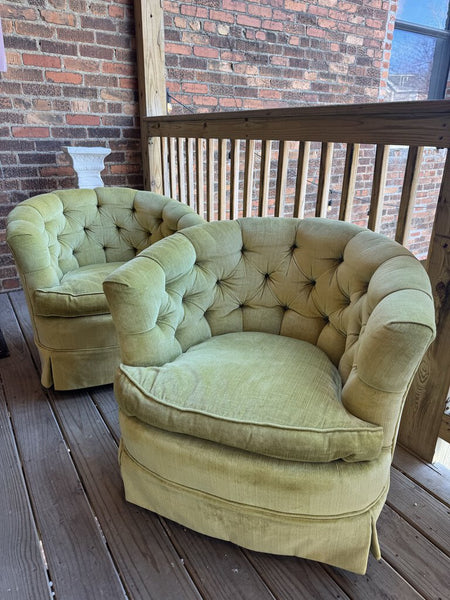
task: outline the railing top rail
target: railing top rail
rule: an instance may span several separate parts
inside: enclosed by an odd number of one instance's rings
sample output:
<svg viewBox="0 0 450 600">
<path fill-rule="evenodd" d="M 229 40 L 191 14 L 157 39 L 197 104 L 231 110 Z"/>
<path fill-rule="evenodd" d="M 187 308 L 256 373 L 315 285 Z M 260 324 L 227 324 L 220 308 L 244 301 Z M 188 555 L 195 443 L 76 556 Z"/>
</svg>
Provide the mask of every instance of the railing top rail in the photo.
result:
<svg viewBox="0 0 450 600">
<path fill-rule="evenodd" d="M 183 115 L 148 117 L 144 118 L 148 137 L 174 137 L 284 140 L 384 144 L 431 146 L 446 148 L 450 146 L 450 100 L 437 100 L 431 101 L 360 104 L 354 105 L 326 105 L 290 108 L 282 108 Z"/>
</svg>

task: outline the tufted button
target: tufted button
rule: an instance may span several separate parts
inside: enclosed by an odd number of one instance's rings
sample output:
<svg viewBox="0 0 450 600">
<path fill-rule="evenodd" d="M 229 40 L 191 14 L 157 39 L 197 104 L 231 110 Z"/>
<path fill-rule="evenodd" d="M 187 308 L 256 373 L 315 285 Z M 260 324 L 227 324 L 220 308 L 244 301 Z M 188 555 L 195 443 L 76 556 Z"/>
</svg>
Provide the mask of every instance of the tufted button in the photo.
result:
<svg viewBox="0 0 450 600">
<path fill-rule="evenodd" d="M 291 246 L 290 250 L 293 252 L 294 250 L 298 248 L 297 244 L 295 243 L 294 242 Z"/>
<path fill-rule="evenodd" d="M 245 309 L 245 304 L 244 303 L 240 303 L 239 306 L 239 308 L 243 309 L 244 307 Z"/>
<path fill-rule="evenodd" d="M 314 286 L 316 285 L 316 281 L 315 279 L 311 279 L 310 282 L 311 285 Z"/>
<path fill-rule="evenodd" d="M 324 317 L 323 315 L 323 321 L 324 319 L 325 323 L 329 323 L 329 317 L 325 315 Z"/>
<path fill-rule="evenodd" d="M 344 257 L 343 256 L 339 256 L 341 257 L 338 257 L 338 262 L 341 263 L 344 261 Z"/>
<path fill-rule="evenodd" d="M 290 310 L 289 307 L 290 306 L 285 305 L 282 307 L 285 312 L 289 310 Z"/>
<path fill-rule="evenodd" d="M 269 273 L 265 273 L 264 277 L 266 281 L 267 280 L 270 279 L 270 275 Z"/>
<path fill-rule="evenodd" d="M 220 281 L 222 280 L 217 280 L 216 283 L 217 286 L 220 286 L 222 282 Z"/>
</svg>

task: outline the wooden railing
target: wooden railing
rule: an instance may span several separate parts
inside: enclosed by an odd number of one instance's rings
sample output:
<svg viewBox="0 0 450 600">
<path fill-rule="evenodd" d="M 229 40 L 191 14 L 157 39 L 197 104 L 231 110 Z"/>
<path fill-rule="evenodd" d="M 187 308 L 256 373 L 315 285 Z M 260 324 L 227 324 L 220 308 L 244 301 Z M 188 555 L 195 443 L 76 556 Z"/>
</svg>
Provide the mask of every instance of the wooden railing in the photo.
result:
<svg viewBox="0 0 450 600">
<path fill-rule="evenodd" d="M 420 258 L 427 256 L 427 267 L 435 293 L 438 336 L 424 361 L 412 387 L 403 418 L 400 439 L 408 447 L 428 460 L 432 460 L 450 382 L 450 320 L 449 316 L 450 276 L 450 152 L 450 101 L 445 101 L 326 106 L 206 114 L 148 117 L 143 119 L 143 132 L 150 145 L 148 170 L 151 189 L 179 199 L 193 207 L 208 220 L 235 218 L 242 216 L 319 216 L 352 221 L 395 238 L 398 242 L 410 246 Z M 409 235 L 414 225 L 416 238 L 426 232 L 424 214 L 435 213 L 434 226 L 430 226 L 424 249 L 414 248 L 415 240 Z M 422 212 L 417 211 L 416 199 L 420 197 Z"/>
</svg>

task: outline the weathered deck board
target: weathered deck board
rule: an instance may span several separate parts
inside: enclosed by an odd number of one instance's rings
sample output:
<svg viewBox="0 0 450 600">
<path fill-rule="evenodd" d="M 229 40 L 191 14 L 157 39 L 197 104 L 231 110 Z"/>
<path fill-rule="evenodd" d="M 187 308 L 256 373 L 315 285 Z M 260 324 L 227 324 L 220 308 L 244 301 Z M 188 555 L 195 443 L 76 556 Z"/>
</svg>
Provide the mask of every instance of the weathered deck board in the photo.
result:
<svg viewBox="0 0 450 600">
<path fill-rule="evenodd" d="M 370 555 L 367 572 L 364 576 L 360 576 L 341 569 L 336 569 L 326 566 L 325 569 L 346 592 L 354 600 L 364 599 L 371 600 L 422 600 L 423 596 L 418 593 L 410 584 L 383 559 L 378 562 Z"/>
<path fill-rule="evenodd" d="M 450 556 L 450 521 L 448 508 L 413 482 L 402 476 L 394 467 L 391 471 L 391 483 L 387 501 L 388 505 L 410 523 L 413 523 L 416 528 L 446 554 Z"/>
<path fill-rule="evenodd" d="M 401 446 L 397 445 L 394 456 L 393 465 L 397 469 L 438 499 L 447 506 L 450 507 L 450 470 L 443 465 L 426 463 L 411 454 Z"/>
<path fill-rule="evenodd" d="M 15 292 L 0 296 L 0 326 L 5 333 L 11 356 L 0 361 L 0 452 L 0 491 L 2 535 L 0 541 L 0 597 L 28 600 L 42 600 L 49 597 L 47 575 L 39 547 L 38 531 L 48 563 L 48 577 L 53 581 L 57 600 L 103 598 L 119 599 L 218 600 L 301 600 L 310 598 L 352 600 L 413 600 L 445 598 L 450 584 L 450 559 L 441 549 L 448 551 L 448 507 L 450 483 L 442 466 L 425 464 L 400 448 L 396 452 L 388 504 L 378 521 L 383 560 L 370 559 L 367 575 L 360 576 L 311 561 L 267 555 L 244 550 L 232 544 L 203 536 L 124 501 L 117 461 L 117 445 L 120 434 L 112 385 L 76 392 L 43 391 L 38 380 L 38 360 L 23 294 Z M 3 585 L 19 588 L 15 595 L 3 592 Z M 10 568 L 14 560 L 18 563 L 16 572 Z"/>
<path fill-rule="evenodd" d="M 447 598 L 450 587 L 450 559 L 396 513 L 386 505 L 379 518 L 378 528 L 382 553 L 386 561 L 409 582 L 411 586 L 421 593 L 425 598 L 435 600 Z"/>
<path fill-rule="evenodd" d="M 294 557 L 276 556 L 260 553 L 245 551 L 250 561 L 277 598 L 281 599 L 288 598 L 295 598 L 299 600 L 309 600 L 313 598 L 333 598 L 344 600 L 349 598 L 327 573 L 321 565 L 312 561 L 300 560 Z"/>
<path fill-rule="evenodd" d="M 6 401 L 2 388 L 0 386 L 0 463 L 2 467 L 0 471 L 0 555 L 1 559 L 0 578 L 0 598 L 7 598 L 13 600 L 32 600 L 38 594 L 43 599 L 51 597 L 46 568 L 39 547 L 39 540 L 29 501 L 11 426 L 7 410 Z M 30 564 L 34 567 L 29 570 Z"/>
<path fill-rule="evenodd" d="M 177 597 L 196 600 L 199 596 L 182 563 L 169 542 L 165 531 L 156 515 L 125 502 L 123 498 L 123 488 L 118 467 L 117 454 L 118 448 L 87 391 L 59 392 L 47 390 L 50 400 L 71 450 L 71 454 L 109 547 L 112 552 L 127 591 L 133 598 L 145 600 Z M 14 299 L 14 307 L 23 320 L 24 330 L 30 335 L 31 329 L 25 325 L 27 318 L 26 307 L 21 296 L 17 295 Z M 117 419 L 117 407 L 115 413 Z"/>
<path fill-rule="evenodd" d="M 67 448 L 39 380 L 8 299 L 6 295 L 0 295 L 0 313 L 2 317 L 2 328 L 8 339 L 12 360 L 8 359 L 8 368 L 2 369 L 2 378 L 27 484 L 29 488 L 37 525 L 41 535 L 49 572 L 58 599 L 77 600 L 90 597 L 119 599 L 124 597 L 122 584 L 102 538 Z"/>
<path fill-rule="evenodd" d="M 244 555 L 241 549 L 236 545 L 202 535 L 165 519 L 166 526 L 173 542 L 191 573 L 195 582 L 203 597 L 208 600 L 274 600 L 274 596 L 270 592 Z"/>
</svg>

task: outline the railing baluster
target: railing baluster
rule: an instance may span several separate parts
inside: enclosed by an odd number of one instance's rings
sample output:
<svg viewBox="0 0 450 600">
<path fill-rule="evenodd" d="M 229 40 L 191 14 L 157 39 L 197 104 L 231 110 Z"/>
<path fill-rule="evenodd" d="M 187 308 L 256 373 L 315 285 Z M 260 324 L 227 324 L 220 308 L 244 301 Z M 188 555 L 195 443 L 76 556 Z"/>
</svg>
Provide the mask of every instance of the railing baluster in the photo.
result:
<svg viewBox="0 0 450 600">
<path fill-rule="evenodd" d="M 215 165 L 214 148 L 215 144 L 214 140 L 208 138 L 207 141 L 207 220 L 210 221 L 214 219 L 214 203 L 215 191 L 214 186 L 215 180 L 214 173 L 215 169 Z"/>
<path fill-rule="evenodd" d="M 196 171 L 197 183 L 196 187 L 197 195 L 197 211 L 200 216 L 204 217 L 205 209 L 204 179 L 204 139 L 200 138 L 196 138 Z"/>
<path fill-rule="evenodd" d="M 248 217 L 252 216 L 253 188 L 254 169 L 255 151 L 255 140 L 250 139 L 246 141 L 245 159 L 244 182 L 244 196 L 243 200 L 244 210 L 244 217 Z"/>
<path fill-rule="evenodd" d="M 389 155 L 389 146 L 383 145 L 377 145 L 374 167 L 374 172 L 368 222 L 367 227 L 374 231 L 379 231 L 381 222 L 384 195 L 387 172 L 387 168 Z"/>
<path fill-rule="evenodd" d="M 218 219 L 222 220 L 226 219 L 226 199 L 227 177 L 227 139 L 219 139 L 219 183 L 218 206 Z"/>
<path fill-rule="evenodd" d="M 177 160 L 178 178 L 179 200 L 185 204 L 187 200 L 186 185 L 186 179 L 184 154 L 184 138 L 177 138 Z"/>
<path fill-rule="evenodd" d="M 414 202 L 417 188 L 424 147 L 411 146 L 409 149 L 405 171 L 396 230 L 395 240 L 401 244 L 406 244 L 409 236 L 412 216 L 414 209 Z"/>
<path fill-rule="evenodd" d="M 170 188 L 169 172 L 168 153 L 168 141 L 166 137 L 160 137 L 161 149 L 161 162 L 162 172 L 163 194 L 169 196 L 171 195 Z"/>
<path fill-rule="evenodd" d="M 177 188 L 177 168 L 176 163 L 177 163 L 175 147 L 175 138 L 171 137 L 169 139 L 168 151 L 169 149 L 169 167 L 170 189 L 170 195 L 172 198 L 179 199 Z"/>
<path fill-rule="evenodd" d="M 339 219 L 345 221 L 350 221 L 354 198 L 355 186 L 357 171 L 359 154 L 360 144 L 348 144 L 347 147 L 344 171 L 340 206 Z"/>
<path fill-rule="evenodd" d="M 275 208 L 274 215 L 279 218 L 284 212 L 284 201 L 286 188 L 288 164 L 289 148 L 289 142 L 281 140 L 279 144 L 279 152 L 277 172 L 276 190 L 275 199 Z"/>
<path fill-rule="evenodd" d="M 240 140 L 233 139 L 231 142 L 231 171 L 230 176 L 231 180 L 230 185 L 230 218 L 234 219 L 238 218 L 239 207 L 238 204 L 239 180 L 240 166 Z"/>
<path fill-rule="evenodd" d="M 296 186 L 295 191 L 294 210 L 293 217 L 303 218 L 304 214 L 307 182 L 307 176 L 310 153 L 311 142 L 307 141 L 303 142 L 299 142 L 297 167 Z"/>
<path fill-rule="evenodd" d="M 331 175 L 332 157 L 334 144 L 330 142 L 323 142 L 321 146 L 321 153 L 319 175 L 318 189 L 315 216 L 318 217 L 327 217 L 329 196 Z"/>
<path fill-rule="evenodd" d="M 271 140 L 264 140 L 262 143 L 260 173 L 259 206 L 259 216 L 267 216 L 268 210 L 268 197 L 270 177 L 271 144 Z"/>
<path fill-rule="evenodd" d="M 195 208 L 194 183 L 194 164 L 193 139 L 188 137 L 185 141 L 186 147 L 186 163 L 187 185 L 187 204 L 191 207 Z"/>
</svg>

